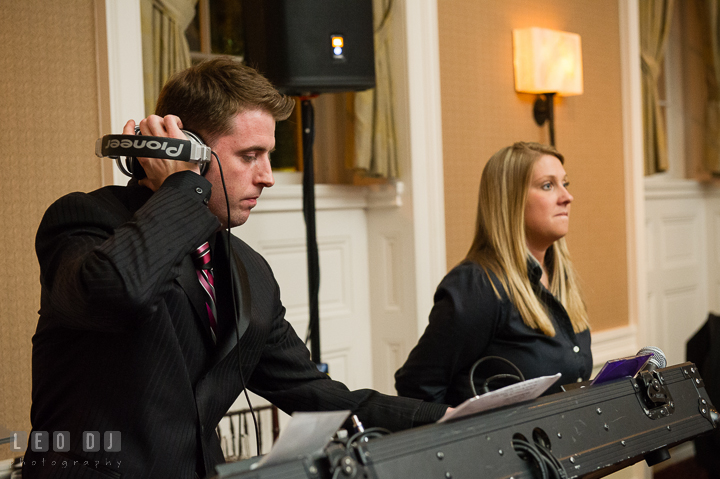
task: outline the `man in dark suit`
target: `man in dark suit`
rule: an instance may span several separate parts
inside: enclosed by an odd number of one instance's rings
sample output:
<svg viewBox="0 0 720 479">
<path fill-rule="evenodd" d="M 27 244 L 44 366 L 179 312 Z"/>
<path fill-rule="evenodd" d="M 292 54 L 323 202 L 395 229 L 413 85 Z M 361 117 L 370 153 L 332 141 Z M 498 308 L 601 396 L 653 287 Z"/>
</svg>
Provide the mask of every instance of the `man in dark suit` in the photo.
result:
<svg viewBox="0 0 720 479">
<path fill-rule="evenodd" d="M 274 185 L 269 156 L 274 147 L 274 122 L 289 117 L 294 101 L 278 93 L 267 80 L 253 70 L 229 59 L 219 59 L 197 65 L 173 77 L 160 93 L 156 113 L 139 123 L 141 135 L 184 138 L 181 128 L 198 133 L 217 155 L 203 177 L 192 163 L 146 158 L 139 159 L 146 178 L 131 180 L 126 187 L 109 186 L 87 194 L 75 192 L 60 199 L 47 210 L 35 238 L 42 283 L 40 318 L 33 340 L 32 430 L 23 470 L 24 477 L 102 477 L 193 478 L 208 475 L 223 458 L 215 427 L 245 386 L 287 412 L 350 409 L 366 424 L 397 430 L 433 421 L 444 414 L 445 406 L 383 395 L 371 390 L 351 391 L 316 370 L 304 345 L 284 317 L 278 286 L 267 262 L 240 239 L 228 236 L 220 228 L 243 225 L 264 188 Z M 214 306 L 199 281 L 193 255 L 208 242 L 216 287 Z M 135 124 L 131 119 L 123 132 L 132 135 Z M 68 441 L 61 448 L 58 434 Z"/>
</svg>

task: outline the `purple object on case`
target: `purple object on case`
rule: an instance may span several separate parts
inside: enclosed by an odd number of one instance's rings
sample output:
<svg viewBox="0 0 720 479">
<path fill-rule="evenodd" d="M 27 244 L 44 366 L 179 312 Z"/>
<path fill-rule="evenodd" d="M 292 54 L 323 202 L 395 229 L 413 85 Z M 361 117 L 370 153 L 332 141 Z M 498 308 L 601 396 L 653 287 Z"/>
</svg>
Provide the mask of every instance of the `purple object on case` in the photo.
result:
<svg viewBox="0 0 720 479">
<path fill-rule="evenodd" d="M 646 364 L 653 354 L 650 353 L 607 361 L 595 378 L 591 382 L 591 384 L 600 384 L 624 377 L 634 377 Z"/>
</svg>

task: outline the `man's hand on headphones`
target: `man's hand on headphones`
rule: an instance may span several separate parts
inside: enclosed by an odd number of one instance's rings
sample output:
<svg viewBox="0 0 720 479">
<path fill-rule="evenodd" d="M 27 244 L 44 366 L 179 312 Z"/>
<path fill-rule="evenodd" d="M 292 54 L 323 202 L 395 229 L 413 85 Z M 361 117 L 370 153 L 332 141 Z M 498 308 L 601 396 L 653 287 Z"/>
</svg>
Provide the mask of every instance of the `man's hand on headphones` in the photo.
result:
<svg viewBox="0 0 720 479">
<path fill-rule="evenodd" d="M 198 164 L 182 161 L 162 159 L 139 157 L 138 160 L 146 173 L 147 177 L 140 180 L 139 184 L 147 187 L 154 191 L 158 190 L 167 177 L 176 172 L 190 170 L 200 174 L 200 168 Z M 182 122 L 177 116 L 169 115 L 163 117 L 152 115 L 140 121 L 139 125 L 141 134 L 145 136 L 167 137 L 181 139 L 187 139 L 182 130 Z M 123 135 L 135 135 L 135 120 L 129 120 L 123 128 Z"/>
</svg>

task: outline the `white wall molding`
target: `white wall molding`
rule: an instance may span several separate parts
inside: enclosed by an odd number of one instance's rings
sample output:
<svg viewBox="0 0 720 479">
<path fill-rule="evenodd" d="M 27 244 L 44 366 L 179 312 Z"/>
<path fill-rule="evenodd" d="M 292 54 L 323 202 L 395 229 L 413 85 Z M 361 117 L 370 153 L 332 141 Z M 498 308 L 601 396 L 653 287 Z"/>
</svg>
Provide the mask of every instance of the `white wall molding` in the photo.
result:
<svg viewBox="0 0 720 479">
<path fill-rule="evenodd" d="M 354 295 L 357 288 L 354 288 L 352 260 L 352 246 L 353 238 L 347 235 L 334 234 L 336 235 L 324 235 L 318 239 L 318 249 L 321 260 L 330 265 L 322 270 L 323 276 L 321 295 L 319 299 L 323 322 L 354 315 Z M 255 241 L 254 246 L 273 267 L 277 277 L 292 280 L 296 274 L 300 274 L 301 279 L 295 279 L 294 286 L 300 291 L 288 291 L 283 297 L 283 304 L 286 308 L 286 319 L 295 325 L 302 324 L 301 330 L 306 328 L 309 315 L 309 305 L 307 296 L 306 269 L 306 252 L 304 231 L 295 231 L 294 236 L 280 239 L 265 237 Z M 242 228 L 235 233 L 243 234 Z"/>
<path fill-rule="evenodd" d="M 363 187 L 358 187 L 347 185 L 314 185 L 316 210 L 351 209 L 364 209 L 367 205 L 367 190 Z M 302 211 L 302 202 L 303 194 L 302 185 L 276 185 L 271 188 L 265 188 L 256 206 L 253 210 L 254 213 L 261 212 Z"/>
<path fill-rule="evenodd" d="M 332 363 L 330 371 L 334 378 L 343 380 L 352 389 L 372 386 L 372 367 L 369 281 L 368 272 L 368 241 L 366 213 L 359 198 L 343 196 L 344 187 L 337 198 L 330 196 L 330 202 L 347 200 L 345 208 L 339 208 L 337 204 L 317 212 L 317 235 L 320 270 L 320 289 L 319 296 L 321 349 L 324 362 Z M 285 185 L 275 193 L 276 198 L 262 196 L 246 224 L 233 229 L 233 233 L 264 257 L 272 269 L 281 291 L 281 298 L 286 310 L 285 316 L 300 337 L 305 339 L 309 315 L 306 243 L 300 185 Z M 338 190 L 319 188 L 329 194 Z M 274 208 L 272 202 L 279 202 L 282 207 Z M 260 209 L 263 199 L 266 205 L 265 210 Z"/>
<path fill-rule="evenodd" d="M 386 208 L 401 207 L 403 203 L 402 199 L 405 188 L 403 181 L 397 181 L 382 185 L 372 185 L 368 186 L 368 209 L 379 208 Z"/>
<path fill-rule="evenodd" d="M 364 209 L 397 208 L 402 206 L 402 197 L 404 186 L 402 182 L 396 182 L 383 185 L 361 186 L 319 184 L 315 186 L 315 196 L 316 210 L 320 211 L 340 209 Z M 302 185 L 296 184 L 277 184 L 271 188 L 264 190 L 253 212 L 267 212 L 302 211 L 302 200 L 303 196 Z"/>
<path fill-rule="evenodd" d="M 636 339 L 636 328 L 633 324 L 629 326 L 610 329 L 592 333 L 592 343 L 591 347 L 593 356 L 593 367 L 596 368 L 603 365 L 608 360 L 635 355 L 640 348 Z"/>
<path fill-rule="evenodd" d="M 394 234 L 384 234 L 378 239 L 380 246 L 380 253 L 382 260 L 380 267 L 383 273 L 383 283 L 385 287 L 383 289 L 379 306 L 387 313 L 397 313 L 401 311 L 401 299 L 402 289 L 401 284 L 403 275 L 399 265 L 400 261 L 398 248 L 400 247 L 400 238 Z"/>
<path fill-rule="evenodd" d="M 385 350 L 385 362 L 384 366 L 386 370 L 394 372 L 404 364 L 406 357 L 401 342 L 384 341 L 383 347 Z M 395 391 L 394 382 L 394 376 L 392 374 L 385 376 L 385 383 L 380 386 L 379 387 L 387 391 Z"/>
<path fill-rule="evenodd" d="M 720 197 L 720 188 L 710 184 L 701 183 L 697 181 L 688 179 L 673 179 L 665 178 L 661 179 L 651 178 L 646 178 L 644 183 L 645 197 L 646 200 L 666 199 L 680 199 L 684 198 L 691 199 L 702 199 L 707 198 Z"/>
<path fill-rule="evenodd" d="M 647 246 L 645 251 L 647 298 L 649 307 L 646 334 L 647 343 L 662 348 L 670 365 L 685 362 L 685 343 L 703 323 L 712 304 L 716 293 L 713 265 L 715 261 L 712 252 L 713 221 L 712 206 L 718 204 L 717 198 L 713 201 L 692 185 L 686 187 L 649 192 L 649 197 L 646 201 Z"/>
<path fill-rule="evenodd" d="M 124 125 L 130 118 L 138 121 L 144 117 L 144 99 L 142 49 L 142 42 L 139 0 L 105 0 L 107 43 L 109 93 L 110 105 L 110 125 L 112 131 L 104 134 L 121 133 Z M 113 163 L 113 179 L 115 185 L 125 185 L 129 179 L 121 173 Z M 102 161 L 111 161 L 107 159 Z"/>
<path fill-rule="evenodd" d="M 432 298 L 437 285 L 446 273 L 446 261 L 442 132 L 441 117 L 438 30 L 436 0 L 413 0 L 406 3 L 406 20 L 408 76 L 412 178 L 411 192 L 413 209 L 414 227 L 417 335 L 421 335 L 425 328 L 428 315 L 432 307 Z"/>
<path fill-rule="evenodd" d="M 626 338 L 619 336 L 606 343 L 629 341 L 625 348 L 629 348 L 630 354 L 635 354 L 637 343 L 647 343 L 650 329 L 649 310 L 652 306 L 649 296 L 646 264 L 646 223 L 644 186 L 642 99 L 640 52 L 639 11 L 639 0 L 618 0 L 621 65 L 621 86 L 622 100 L 625 195 L 628 298 L 628 317 L 629 323 Z M 638 464 L 620 473 L 625 478 L 646 479 L 652 477 L 651 469 L 642 464 Z M 624 355 L 619 350 L 605 349 L 599 346 L 606 344 L 604 336 L 610 337 L 619 330 L 596 333 L 592 339 L 599 342 L 598 356 L 595 360 L 602 360 L 605 353 Z"/>
<path fill-rule="evenodd" d="M 634 329 L 636 343 L 644 342 L 642 332 L 648 329 L 648 316 L 646 256 L 645 252 L 646 242 L 643 141 L 642 100 L 640 53 L 639 11 L 638 0 L 618 0 L 620 29 L 622 106 L 624 139 L 623 143 L 624 157 L 626 226 L 627 230 L 627 245 L 629 324 Z"/>
</svg>

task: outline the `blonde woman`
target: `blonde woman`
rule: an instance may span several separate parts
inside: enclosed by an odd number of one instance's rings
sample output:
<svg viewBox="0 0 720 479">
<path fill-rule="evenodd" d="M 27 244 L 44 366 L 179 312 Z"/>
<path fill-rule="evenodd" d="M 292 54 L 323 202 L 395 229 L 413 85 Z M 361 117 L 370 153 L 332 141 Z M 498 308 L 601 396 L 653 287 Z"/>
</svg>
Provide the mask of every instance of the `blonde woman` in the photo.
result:
<svg viewBox="0 0 720 479">
<path fill-rule="evenodd" d="M 456 406 L 477 393 L 498 388 L 512 381 L 562 373 L 562 377 L 548 392 L 559 392 L 562 384 L 586 380 L 591 374 L 592 363 L 588 317 L 564 238 L 568 231 L 570 207 L 573 197 L 569 191 L 563 156 L 554 148 L 534 143 L 520 142 L 502 149 L 492 156 L 483 171 L 480 187 L 475 238 L 465 260 L 448 273 L 437 289 L 427 328 L 405 363 L 395 374 L 397 391 L 400 395 Z M 471 369 L 480 360 L 474 370 L 471 384 Z"/>
</svg>

